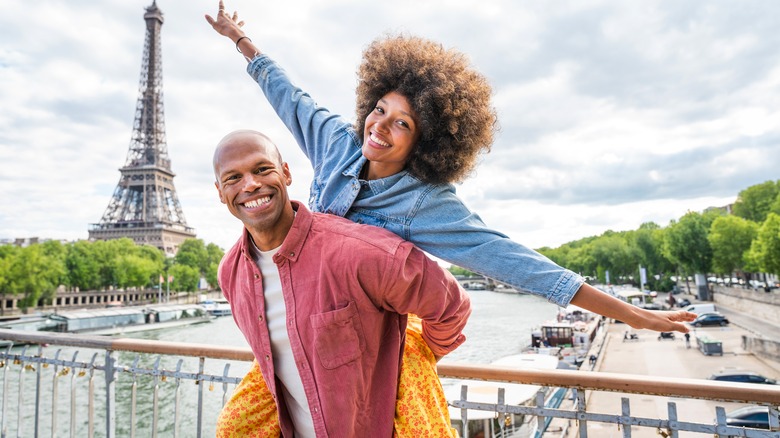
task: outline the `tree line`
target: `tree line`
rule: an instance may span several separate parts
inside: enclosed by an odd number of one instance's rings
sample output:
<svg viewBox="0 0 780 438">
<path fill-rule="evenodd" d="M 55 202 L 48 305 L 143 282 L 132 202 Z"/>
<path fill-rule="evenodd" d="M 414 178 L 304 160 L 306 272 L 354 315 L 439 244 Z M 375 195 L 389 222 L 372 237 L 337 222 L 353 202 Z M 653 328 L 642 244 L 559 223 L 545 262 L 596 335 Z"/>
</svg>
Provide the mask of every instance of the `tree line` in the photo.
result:
<svg viewBox="0 0 780 438">
<path fill-rule="evenodd" d="M 730 277 L 735 274 L 744 280 L 761 279 L 760 273 L 780 274 L 780 181 L 768 181 L 741 190 L 729 213 L 725 208 L 710 209 L 702 213 L 689 212 L 664 227 L 652 222 L 644 223 L 635 230 L 619 232 L 607 231 L 602 234 L 573 241 L 556 248 L 544 247 L 536 250 L 560 265 L 605 284 L 608 271 L 611 283 L 630 283 L 639 286 L 639 265 L 647 269 L 647 288 L 658 291 L 670 291 L 676 282 L 671 278 L 699 274 L 712 274 Z M 463 274 L 463 269 L 454 266 L 451 271 Z"/>
<path fill-rule="evenodd" d="M 217 245 L 211 243 L 207 245 L 200 239 L 188 239 L 183 242 L 174 258 L 167 258 L 163 251 L 150 245 L 137 245 L 129 238 L 103 241 L 78 241 L 64 244 L 58 241 L 48 241 L 23 247 L 0 245 L 0 293 L 23 296 L 18 305 L 22 308 L 35 307 L 40 300 L 51 301 L 61 286 L 69 290 L 99 290 L 155 287 L 170 280 L 168 287 L 174 291 L 196 291 L 201 278 L 205 278 L 209 285 L 217 287 L 217 267 L 224 253 Z"/>
</svg>

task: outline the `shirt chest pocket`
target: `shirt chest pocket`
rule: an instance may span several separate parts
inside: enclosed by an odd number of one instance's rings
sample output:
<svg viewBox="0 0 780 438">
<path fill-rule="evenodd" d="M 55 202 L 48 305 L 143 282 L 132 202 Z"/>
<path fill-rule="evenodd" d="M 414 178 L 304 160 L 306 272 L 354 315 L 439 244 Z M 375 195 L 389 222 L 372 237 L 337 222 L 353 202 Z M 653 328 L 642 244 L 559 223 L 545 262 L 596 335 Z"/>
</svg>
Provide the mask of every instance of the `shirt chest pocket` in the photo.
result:
<svg viewBox="0 0 780 438">
<path fill-rule="evenodd" d="M 327 369 L 333 369 L 358 359 L 366 348 L 362 327 L 358 314 L 357 305 L 351 301 L 343 308 L 319 314 L 311 315 L 310 319 L 314 332 L 316 352 L 323 367 Z"/>
</svg>

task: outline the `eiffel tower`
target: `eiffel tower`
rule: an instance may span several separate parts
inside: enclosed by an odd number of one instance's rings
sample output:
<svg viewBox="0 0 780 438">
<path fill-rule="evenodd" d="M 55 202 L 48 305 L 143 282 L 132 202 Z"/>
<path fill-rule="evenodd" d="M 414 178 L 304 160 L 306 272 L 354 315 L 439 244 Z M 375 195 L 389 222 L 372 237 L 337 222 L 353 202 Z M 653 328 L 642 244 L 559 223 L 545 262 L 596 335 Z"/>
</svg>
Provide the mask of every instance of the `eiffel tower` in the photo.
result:
<svg viewBox="0 0 780 438">
<path fill-rule="evenodd" d="M 105 240 L 129 237 L 137 244 L 147 244 L 160 248 L 169 256 L 174 255 L 184 239 L 195 237 L 194 229 L 188 226 L 176 193 L 173 182 L 174 175 L 167 150 L 162 89 L 162 65 L 160 32 L 164 16 L 154 1 L 144 15 L 146 26 L 145 42 L 138 97 L 132 136 L 125 165 L 119 169 L 121 173 L 120 180 L 108 205 L 99 223 L 90 225 L 89 240 Z"/>
</svg>

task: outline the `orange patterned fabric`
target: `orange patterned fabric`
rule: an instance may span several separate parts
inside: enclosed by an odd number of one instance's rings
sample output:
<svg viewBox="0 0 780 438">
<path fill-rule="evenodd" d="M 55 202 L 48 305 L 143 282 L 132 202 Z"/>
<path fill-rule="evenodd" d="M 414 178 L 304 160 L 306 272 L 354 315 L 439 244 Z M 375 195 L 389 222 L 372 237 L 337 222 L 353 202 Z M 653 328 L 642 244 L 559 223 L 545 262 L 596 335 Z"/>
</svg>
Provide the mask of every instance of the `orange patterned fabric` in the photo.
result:
<svg viewBox="0 0 780 438">
<path fill-rule="evenodd" d="M 396 438 L 429 437 L 457 437 L 457 432 L 451 426 L 444 392 L 437 374 L 435 357 L 421 336 L 421 323 L 417 317 L 410 315 L 407 327 L 405 347 L 402 362 L 394 425 Z M 217 423 L 217 437 L 222 438 L 255 437 L 279 437 L 281 434 L 274 400 L 264 381 L 258 364 L 254 362 L 252 367 L 236 388 L 234 393 L 220 414 Z"/>
</svg>

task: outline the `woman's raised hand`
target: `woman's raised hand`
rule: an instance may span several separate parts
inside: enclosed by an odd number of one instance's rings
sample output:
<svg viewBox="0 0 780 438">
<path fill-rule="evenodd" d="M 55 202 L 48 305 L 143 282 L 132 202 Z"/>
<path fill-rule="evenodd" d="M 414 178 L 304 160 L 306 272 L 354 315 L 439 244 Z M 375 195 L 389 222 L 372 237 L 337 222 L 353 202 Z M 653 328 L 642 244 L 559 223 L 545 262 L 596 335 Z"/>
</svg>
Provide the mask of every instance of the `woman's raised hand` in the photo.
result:
<svg viewBox="0 0 780 438">
<path fill-rule="evenodd" d="M 205 16 L 206 20 L 212 27 L 216 31 L 220 34 L 229 38 L 235 42 L 239 38 L 244 35 L 241 28 L 244 24 L 244 21 L 239 21 L 237 12 L 233 12 L 232 16 L 225 11 L 224 0 L 219 0 L 218 11 L 215 18 L 214 18 L 207 14 Z"/>
</svg>

